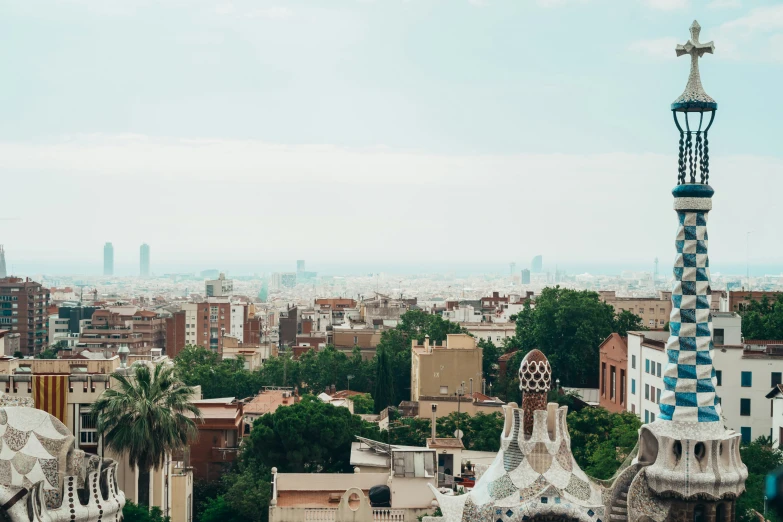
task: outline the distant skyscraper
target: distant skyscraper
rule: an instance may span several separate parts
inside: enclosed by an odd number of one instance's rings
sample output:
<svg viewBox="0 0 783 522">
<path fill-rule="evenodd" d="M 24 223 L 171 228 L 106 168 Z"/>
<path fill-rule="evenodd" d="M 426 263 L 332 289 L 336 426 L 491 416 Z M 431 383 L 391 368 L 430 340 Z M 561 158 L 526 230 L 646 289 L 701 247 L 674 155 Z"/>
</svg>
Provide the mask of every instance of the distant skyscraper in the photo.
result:
<svg viewBox="0 0 783 522">
<path fill-rule="evenodd" d="M 140 250 L 140 275 L 143 277 L 148 277 L 150 274 L 150 247 L 146 243 L 141 245 Z"/>
<path fill-rule="evenodd" d="M 297 272 L 300 273 L 304 272 L 305 270 L 305 260 L 297 260 Z"/>
<path fill-rule="evenodd" d="M 7 277 L 6 261 L 5 258 L 4 248 L 1 244 L 0 247 L 0 278 L 4 278 Z"/>
<path fill-rule="evenodd" d="M 522 284 L 530 284 L 530 276 L 531 272 L 527 269 L 523 269 L 521 273 L 521 280 Z"/>
<path fill-rule="evenodd" d="M 542 255 L 537 255 L 532 259 L 531 264 L 531 272 L 534 273 L 539 273 L 543 272 L 543 260 Z"/>
<path fill-rule="evenodd" d="M 114 273 L 114 255 L 113 246 L 111 242 L 107 242 L 104 246 L 104 263 L 103 276 L 112 276 Z"/>
</svg>

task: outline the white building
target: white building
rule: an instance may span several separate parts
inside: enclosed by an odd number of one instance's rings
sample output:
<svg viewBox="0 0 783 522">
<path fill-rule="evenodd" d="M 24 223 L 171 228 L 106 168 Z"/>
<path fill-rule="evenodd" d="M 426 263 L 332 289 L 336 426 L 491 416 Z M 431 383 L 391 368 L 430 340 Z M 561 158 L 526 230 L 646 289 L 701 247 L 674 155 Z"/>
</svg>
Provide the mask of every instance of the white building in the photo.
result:
<svg viewBox="0 0 783 522">
<path fill-rule="evenodd" d="M 744 441 L 754 440 L 760 436 L 770 436 L 773 430 L 772 419 L 772 405 L 768 405 L 766 398 L 771 388 L 782 382 L 783 366 L 783 349 L 779 354 L 769 347 L 761 349 L 747 349 L 743 344 L 741 334 L 741 318 L 737 313 L 713 312 L 713 323 L 715 343 L 713 362 L 716 372 L 717 386 L 716 390 L 721 403 L 723 421 L 726 427 L 741 433 Z M 628 332 L 628 347 L 627 410 L 636 413 L 645 423 L 654 421 L 659 412 L 658 406 L 664 385 L 662 376 L 667 362 L 665 345 L 669 332 L 647 331 L 643 332 Z"/>
<path fill-rule="evenodd" d="M 68 338 L 70 333 L 69 330 L 69 318 L 60 318 L 57 314 L 49 316 L 48 335 L 48 342 L 50 347 L 52 347 L 59 341 L 64 338 Z M 78 334 L 77 339 L 78 341 Z"/>
<path fill-rule="evenodd" d="M 241 341 L 244 341 L 244 325 L 247 318 L 247 305 L 243 303 L 231 304 L 230 315 L 230 331 L 229 335 Z"/>
<path fill-rule="evenodd" d="M 449 310 L 443 311 L 442 316 L 443 318 L 452 322 L 467 323 L 478 323 L 482 321 L 482 313 L 480 309 L 477 309 L 471 305 L 465 305 Z"/>
<path fill-rule="evenodd" d="M 502 346 L 504 339 L 514 337 L 516 332 L 516 323 L 459 323 L 464 328 L 478 340 L 490 340 L 497 346 Z"/>
</svg>

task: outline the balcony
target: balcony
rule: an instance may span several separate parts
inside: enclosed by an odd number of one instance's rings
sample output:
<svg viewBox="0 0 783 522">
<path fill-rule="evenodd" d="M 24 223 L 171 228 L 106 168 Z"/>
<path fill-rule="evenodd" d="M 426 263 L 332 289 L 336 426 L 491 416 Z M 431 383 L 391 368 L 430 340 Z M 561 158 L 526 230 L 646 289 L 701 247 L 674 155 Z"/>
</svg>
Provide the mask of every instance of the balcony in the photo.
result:
<svg viewBox="0 0 783 522">
<path fill-rule="evenodd" d="M 372 508 L 372 522 L 405 522 L 406 518 L 406 511 L 419 511 L 416 510 L 392 509 L 388 508 Z M 334 522 L 336 519 L 337 508 L 303 508 L 303 522 Z M 417 520 L 414 515 L 411 520 Z"/>
</svg>

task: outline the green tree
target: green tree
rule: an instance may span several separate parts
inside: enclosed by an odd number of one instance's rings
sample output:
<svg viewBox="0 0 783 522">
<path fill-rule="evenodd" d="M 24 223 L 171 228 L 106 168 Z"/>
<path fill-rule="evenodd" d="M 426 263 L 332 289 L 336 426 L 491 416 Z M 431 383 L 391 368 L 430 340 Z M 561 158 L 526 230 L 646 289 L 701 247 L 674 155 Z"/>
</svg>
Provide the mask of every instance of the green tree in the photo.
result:
<svg viewBox="0 0 783 522">
<path fill-rule="evenodd" d="M 498 358 L 503 354 L 503 350 L 498 347 L 490 340 L 481 339 L 478 343 L 478 347 L 482 348 L 482 370 L 484 377 L 487 381 L 487 384 L 492 383 L 496 383 L 498 375 Z"/>
<path fill-rule="evenodd" d="M 742 522 L 754 522 L 758 519 L 753 515 L 751 510 L 757 510 L 760 514 L 764 512 L 765 477 L 783 464 L 783 452 L 773 447 L 771 439 L 767 437 L 761 437 L 750 443 L 742 445 L 740 449 L 741 459 L 748 469 L 748 478 L 745 483 L 746 491 L 737 499 L 736 512 L 738 519 Z M 779 521 L 780 517 L 772 510 L 767 510 L 767 518 L 775 522 Z"/>
<path fill-rule="evenodd" d="M 57 359 L 57 354 L 58 350 L 54 349 L 46 349 L 48 350 L 44 350 L 36 355 L 35 358 L 40 359 Z"/>
<path fill-rule="evenodd" d="M 293 405 L 277 409 L 274 413 L 265 415 L 255 421 L 250 436 L 245 438 L 241 459 L 244 466 L 248 466 L 254 469 L 270 469 L 276 466 L 281 472 L 304 473 L 321 472 L 325 473 L 350 472 L 350 450 L 355 434 L 361 434 L 363 422 L 359 417 L 351 414 L 347 408 L 337 407 L 322 402 L 313 396 L 307 395 L 300 402 Z"/>
<path fill-rule="evenodd" d="M 612 413 L 603 408 L 591 408 L 587 407 L 577 412 L 570 412 L 567 419 L 571 441 L 571 448 L 575 459 L 580 466 L 588 475 L 602 479 L 607 479 L 611 477 L 630 453 L 636 444 L 641 423 L 637 416 L 630 412 Z"/>
<path fill-rule="evenodd" d="M 199 346 L 187 345 L 177 356 L 174 360 L 177 374 L 184 383 L 190 386 L 200 385 L 203 397 L 207 399 L 222 397 L 235 397 L 242 398 L 255 396 L 260 390 L 262 386 L 262 375 L 257 372 L 252 372 L 244 369 L 244 362 L 242 358 L 222 360 L 220 355 L 215 351 Z"/>
<path fill-rule="evenodd" d="M 350 397 L 353 402 L 354 408 L 354 414 L 369 414 L 373 413 L 374 409 L 374 400 L 370 394 L 364 394 L 362 395 L 357 395 Z"/>
<path fill-rule="evenodd" d="M 393 370 L 389 348 L 383 346 L 379 346 L 375 356 L 376 366 L 376 380 L 375 389 L 373 394 L 374 400 L 374 409 L 375 413 L 379 413 L 385 408 L 394 404 L 394 381 L 392 373 Z"/>
<path fill-rule="evenodd" d="M 742 326 L 743 334 L 746 339 L 779 339 L 783 338 L 783 294 L 779 294 L 773 301 L 766 294 L 758 301 L 753 300 L 750 295 L 746 296 L 745 300 L 742 304 L 739 312 L 742 317 Z"/>
<path fill-rule="evenodd" d="M 644 325 L 641 317 L 627 310 L 623 310 L 615 315 L 615 321 L 614 331 L 623 337 L 627 336 L 629 331 L 643 331 L 648 329 Z"/>
<path fill-rule="evenodd" d="M 534 308 L 528 299 L 517 317 L 515 338 L 509 343 L 509 347 L 518 349 L 524 354 L 534 348 L 540 349 L 548 358 L 553 370 L 553 376 L 559 378 L 566 387 L 597 387 L 599 355 L 598 347 L 602 341 L 614 331 L 635 327 L 638 323 L 632 316 L 625 313 L 616 315 L 612 307 L 601 300 L 596 292 L 567 289 L 558 286 L 544 289 L 536 299 Z"/>
<path fill-rule="evenodd" d="M 157 506 L 150 508 L 145 505 L 139 505 L 127 500 L 123 508 L 122 513 L 124 522 L 170 522 L 170 517 L 162 515 L 162 510 Z"/>
<path fill-rule="evenodd" d="M 127 455 L 132 470 L 139 466 L 139 504 L 149 505 L 149 487 L 150 471 L 161 467 L 164 463 L 166 455 L 180 451 L 196 438 L 198 434 L 194 419 L 201 419 L 201 411 L 190 402 L 195 390 L 176 379 L 173 368 L 158 364 L 151 370 L 149 366 L 141 364 L 133 367 L 129 376 L 117 373 L 111 375 L 120 385 L 106 390 L 92 406 L 92 412 L 97 418 L 97 431 L 102 435 L 105 447 L 120 455 Z"/>
<path fill-rule="evenodd" d="M 207 499 L 204 503 L 204 508 L 200 515 L 195 519 L 201 522 L 242 522 L 244 519 L 235 511 L 231 507 L 222 494 L 216 497 Z"/>
</svg>

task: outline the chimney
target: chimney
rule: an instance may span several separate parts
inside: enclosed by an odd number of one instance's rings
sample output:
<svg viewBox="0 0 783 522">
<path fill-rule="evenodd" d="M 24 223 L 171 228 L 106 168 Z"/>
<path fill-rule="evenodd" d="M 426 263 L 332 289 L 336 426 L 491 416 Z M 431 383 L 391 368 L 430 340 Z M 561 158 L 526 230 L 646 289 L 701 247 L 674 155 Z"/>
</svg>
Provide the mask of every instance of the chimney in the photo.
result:
<svg viewBox="0 0 783 522">
<path fill-rule="evenodd" d="M 424 344 L 425 352 L 430 353 L 431 353 L 430 343 L 430 339 L 429 335 L 425 335 Z"/>
<path fill-rule="evenodd" d="M 337 385 L 333 384 L 331 386 L 331 393 L 333 396 L 336 392 L 336 386 Z"/>
<path fill-rule="evenodd" d="M 431 434 L 431 438 L 432 442 L 434 442 L 436 438 L 436 418 L 437 404 L 434 403 L 431 405 L 432 409 Z"/>
</svg>

